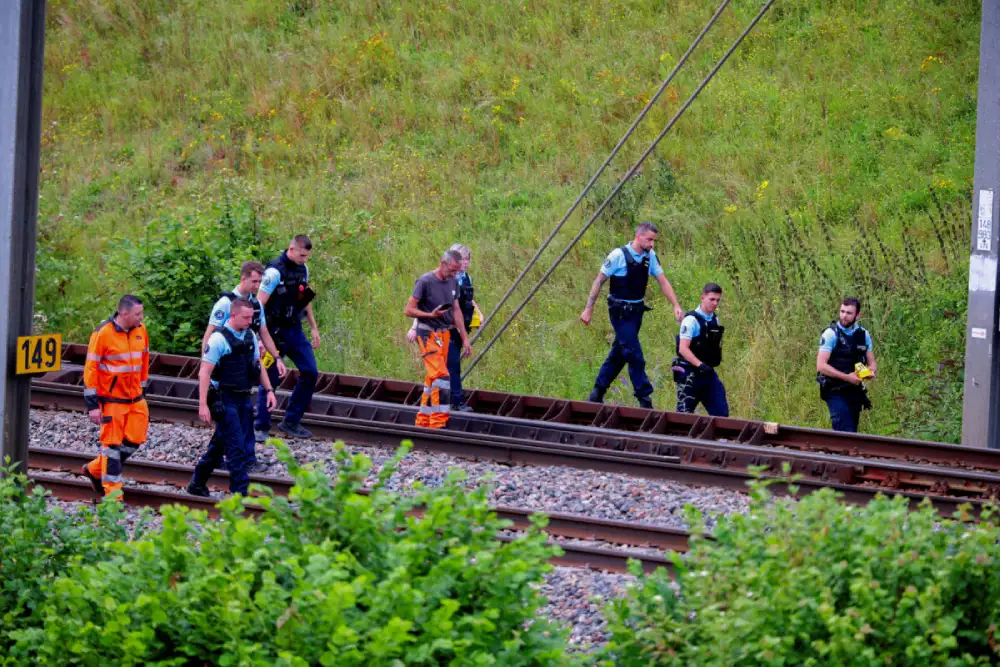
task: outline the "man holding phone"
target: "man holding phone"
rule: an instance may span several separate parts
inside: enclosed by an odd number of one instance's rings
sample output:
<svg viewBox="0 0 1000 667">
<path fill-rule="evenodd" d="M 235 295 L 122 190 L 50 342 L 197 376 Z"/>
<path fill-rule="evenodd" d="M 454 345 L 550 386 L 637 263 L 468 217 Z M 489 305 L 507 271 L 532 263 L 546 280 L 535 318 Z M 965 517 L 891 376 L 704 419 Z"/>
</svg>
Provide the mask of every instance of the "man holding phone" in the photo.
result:
<svg viewBox="0 0 1000 667">
<path fill-rule="evenodd" d="M 450 329 L 455 328 L 462 339 L 462 357 L 471 356 L 471 349 L 458 298 L 458 286 L 455 277 L 461 267 L 462 257 L 458 251 L 448 250 L 442 256 L 438 267 L 433 271 L 421 275 L 417 280 L 404 312 L 406 317 L 417 319 L 417 340 L 426 369 L 423 394 L 415 425 L 433 428 L 444 428 L 450 416 L 450 376 L 447 363 L 448 351 L 450 343 Z"/>
</svg>

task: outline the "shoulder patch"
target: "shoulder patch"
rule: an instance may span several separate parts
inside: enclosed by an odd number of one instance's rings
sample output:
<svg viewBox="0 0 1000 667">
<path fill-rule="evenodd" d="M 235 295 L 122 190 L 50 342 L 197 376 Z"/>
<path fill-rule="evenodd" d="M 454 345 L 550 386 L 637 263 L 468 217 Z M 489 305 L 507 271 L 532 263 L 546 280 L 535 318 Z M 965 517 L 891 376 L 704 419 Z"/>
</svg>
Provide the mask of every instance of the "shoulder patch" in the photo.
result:
<svg viewBox="0 0 1000 667">
<path fill-rule="evenodd" d="M 219 310 L 216 310 L 213 316 L 216 319 L 222 319 L 225 315 L 224 311 L 221 309 L 217 309 Z"/>
<path fill-rule="evenodd" d="M 203 347 L 203 354 L 207 354 L 208 353 L 210 349 L 210 345 L 206 343 Z"/>
<path fill-rule="evenodd" d="M 687 333 L 688 331 L 688 326 L 683 324 L 682 325 L 680 328 L 680 333 L 683 334 Z"/>
<path fill-rule="evenodd" d="M 611 264 L 611 260 L 610 257 L 605 259 L 604 264 L 605 267 L 610 268 Z"/>
</svg>

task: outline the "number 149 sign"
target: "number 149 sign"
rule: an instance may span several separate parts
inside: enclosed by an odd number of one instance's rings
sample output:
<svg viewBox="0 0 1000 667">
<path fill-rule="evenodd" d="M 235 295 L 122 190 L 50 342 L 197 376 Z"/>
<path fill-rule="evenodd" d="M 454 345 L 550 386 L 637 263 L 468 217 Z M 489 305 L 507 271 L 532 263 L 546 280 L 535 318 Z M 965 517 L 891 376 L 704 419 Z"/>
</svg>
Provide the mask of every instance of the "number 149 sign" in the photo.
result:
<svg viewBox="0 0 1000 667">
<path fill-rule="evenodd" d="M 62 345 L 61 334 L 49 334 L 47 335 L 18 337 L 17 342 L 16 365 L 16 374 L 23 374 L 42 373 L 60 370 Z"/>
</svg>

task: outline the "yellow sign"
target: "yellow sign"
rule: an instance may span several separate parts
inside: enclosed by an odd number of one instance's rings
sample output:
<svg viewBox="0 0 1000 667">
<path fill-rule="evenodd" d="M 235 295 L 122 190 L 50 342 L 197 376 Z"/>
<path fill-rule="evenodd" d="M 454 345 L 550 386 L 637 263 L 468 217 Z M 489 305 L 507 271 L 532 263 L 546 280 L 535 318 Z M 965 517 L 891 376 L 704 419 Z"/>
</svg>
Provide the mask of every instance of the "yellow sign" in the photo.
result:
<svg viewBox="0 0 1000 667">
<path fill-rule="evenodd" d="M 17 338 L 16 369 L 16 375 L 49 372 L 59 370 L 61 366 L 61 359 L 62 345 L 61 334 L 49 334 L 37 336 L 22 336 Z"/>
<path fill-rule="evenodd" d="M 265 350 L 264 355 L 261 360 L 262 365 L 265 369 L 269 369 L 274 363 L 275 359 L 269 352 Z"/>
</svg>

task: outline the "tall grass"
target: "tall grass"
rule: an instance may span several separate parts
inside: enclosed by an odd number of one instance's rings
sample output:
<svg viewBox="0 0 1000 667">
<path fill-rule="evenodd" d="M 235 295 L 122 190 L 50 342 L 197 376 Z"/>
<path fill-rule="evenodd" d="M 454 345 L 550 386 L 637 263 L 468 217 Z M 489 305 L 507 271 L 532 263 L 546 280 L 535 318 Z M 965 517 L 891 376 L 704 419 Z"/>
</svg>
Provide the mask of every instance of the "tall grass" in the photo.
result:
<svg viewBox="0 0 1000 667">
<path fill-rule="evenodd" d="M 715 0 L 563 2 L 557 0 L 327 3 L 316 0 L 50 0 L 47 35 L 38 301 L 39 324 L 81 341 L 128 283 L 108 267 L 114 238 L 143 239 L 162 216 L 205 210 L 224 198 L 246 198 L 283 236 L 272 240 L 276 253 L 292 233 L 309 232 L 317 243 L 311 270 L 320 292 L 317 314 L 325 335 L 319 362 L 327 370 L 405 377 L 420 373 L 413 352 L 405 343 L 402 309 L 416 275 L 433 267 L 441 250 L 457 240 L 472 246 L 477 299 L 487 310 L 497 301 L 714 9 Z M 728 330 L 722 374 L 736 415 L 816 425 L 829 423 L 812 379 L 817 338 L 845 293 L 861 296 L 882 372 L 872 390 L 877 409 L 862 420 L 865 430 L 956 440 L 959 432 L 969 197 L 973 161 L 979 6 L 974 0 L 781 0 L 688 113 L 608 214 L 588 234 L 470 379 L 471 385 L 552 395 L 585 396 L 607 349 L 611 330 L 603 314 L 590 329 L 575 321 L 605 253 L 628 240 L 635 220 L 648 219 L 661 226 L 658 253 L 685 307 L 695 307 L 701 283 L 714 280 L 727 289 L 720 313 Z M 760 6 L 753 0 L 736 1 L 599 184 L 606 193 Z M 659 407 L 673 407 L 669 369 L 676 326 L 666 307 L 648 314 L 642 336 Z M 588 211 L 580 210 L 527 281 L 521 295 L 578 228 Z M 624 385 L 611 395 L 634 401 Z"/>
</svg>

